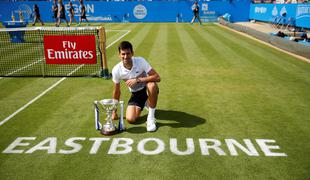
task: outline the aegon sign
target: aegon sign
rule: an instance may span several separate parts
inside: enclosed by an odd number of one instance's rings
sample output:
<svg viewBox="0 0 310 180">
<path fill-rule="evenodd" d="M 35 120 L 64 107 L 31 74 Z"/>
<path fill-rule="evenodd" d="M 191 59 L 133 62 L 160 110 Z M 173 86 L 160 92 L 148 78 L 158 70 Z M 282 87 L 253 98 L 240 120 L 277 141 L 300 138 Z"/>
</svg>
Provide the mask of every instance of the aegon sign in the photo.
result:
<svg viewBox="0 0 310 180">
<path fill-rule="evenodd" d="M 220 140 L 207 138 L 200 138 L 195 140 L 192 138 L 188 138 L 179 140 L 175 138 L 170 138 L 168 142 L 166 142 L 158 138 L 146 138 L 136 142 L 130 138 L 115 138 L 93 137 L 89 138 L 83 137 L 73 137 L 66 140 L 61 146 L 65 146 L 64 149 L 56 147 L 59 145 L 57 137 L 48 137 L 38 143 L 34 143 L 32 142 L 38 138 L 35 137 L 18 137 L 4 150 L 1 152 L 7 154 L 19 154 L 23 153 L 30 154 L 38 151 L 45 152 L 49 154 L 71 154 L 78 153 L 83 148 L 83 144 L 90 140 L 93 143 L 89 149 L 89 154 L 96 154 L 102 151 L 110 155 L 117 154 L 129 154 L 135 151 L 144 155 L 157 155 L 165 151 L 169 151 L 175 155 L 191 155 L 195 153 L 195 142 L 198 143 L 199 149 L 200 149 L 198 153 L 205 156 L 217 155 L 222 156 L 238 156 L 241 151 L 244 155 L 253 156 L 285 157 L 288 155 L 281 151 L 275 140 L 271 139 L 254 139 L 256 140 L 244 139 L 241 143 L 234 139 L 224 139 L 223 143 Z M 101 148 L 102 143 L 109 143 L 110 145 L 108 149 Z M 177 143 L 186 144 L 185 148 L 179 148 Z M 255 148 L 259 146 L 259 150 Z"/>
</svg>

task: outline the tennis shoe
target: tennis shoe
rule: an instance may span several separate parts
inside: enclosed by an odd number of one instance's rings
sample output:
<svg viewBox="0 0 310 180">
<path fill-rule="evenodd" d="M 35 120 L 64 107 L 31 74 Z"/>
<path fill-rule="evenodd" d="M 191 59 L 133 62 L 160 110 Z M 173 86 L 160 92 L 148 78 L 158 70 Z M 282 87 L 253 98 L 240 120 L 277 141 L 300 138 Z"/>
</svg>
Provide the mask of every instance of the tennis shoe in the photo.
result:
<svg viewBox="0 0 310 180">
<path fill-rule="evenodd" d="M 156 131 L 156 119 L 154 118 L 147 118 L 146 126 L 148 127 L 146 127 L 148 132 L 152 132 Z"/>
</svg>

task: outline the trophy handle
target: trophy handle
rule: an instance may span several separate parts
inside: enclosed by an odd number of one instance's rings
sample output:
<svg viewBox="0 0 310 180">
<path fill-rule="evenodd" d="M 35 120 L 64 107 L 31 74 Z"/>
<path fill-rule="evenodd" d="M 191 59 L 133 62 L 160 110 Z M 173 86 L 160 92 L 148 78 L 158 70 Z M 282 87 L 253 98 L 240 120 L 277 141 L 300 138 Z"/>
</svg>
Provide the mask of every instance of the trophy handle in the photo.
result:
<svg viewBox="0 0 310 180">
<path fill-rule="evenodd" d="M 121 101 L 119 102 L 120 106 L 120 112 L 119 127 L 118 128 L 119 132 L 124 131 L 125 131 L 126 127 L 125 129 L 124 118 L 124 101 Z"/>
<path fill-rule="evenodd" d="M 99 114 L 99 110 L 98 101 L 94 101 L 95 111 L 95 126 L 96 130 L 101 130 L 102 128 L 102 124 L 100 122 Z"/>
</svg>

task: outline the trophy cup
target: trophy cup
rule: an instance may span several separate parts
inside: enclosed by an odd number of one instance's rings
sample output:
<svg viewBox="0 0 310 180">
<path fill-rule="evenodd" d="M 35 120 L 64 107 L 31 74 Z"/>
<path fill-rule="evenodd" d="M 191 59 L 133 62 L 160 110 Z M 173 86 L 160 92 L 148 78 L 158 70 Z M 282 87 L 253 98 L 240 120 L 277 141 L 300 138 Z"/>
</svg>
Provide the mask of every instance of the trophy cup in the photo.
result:
<svg viewBox="0 0 310 180">
<path fill-rule="evenodd" d="M 104 99 L 99 102 L 102 106 L 103 108 L 106 112 L 106 124 L 103 125 L 101 130 L 101 134 L 106 135 L 112 135 L 117 133 L 117 129 L 115 124 L 112 121 L 112 112 L 117 108 L 118 102 L 117 100 L 113 99 Z"/>
<path fill-rule="evenodd" d="M 115 134 L 119 132 L 125 131 L 125 125 L 123 120 L 124 102 L 122 101 L 118 102 L 118 100 L 112 99 L 104 99 L 100 101 L 94 101 L 95 109 L 95 124 L 96 130 L 100 130 L 102 135 L 111 135 Z M 121 113 L 119 121 L 118 128 L 116 128 L 116 126 L 113 122 L 112 117 L 112 113 L 117 107 L 119 103 L 120 105 L 120 113 Z M 99 105 L 101 105 L 102 109 L 105 111 L 102 113 L 106 114 L 106 122 L 103 126 L 100 122 L 100 114 Z"/>
</svg>

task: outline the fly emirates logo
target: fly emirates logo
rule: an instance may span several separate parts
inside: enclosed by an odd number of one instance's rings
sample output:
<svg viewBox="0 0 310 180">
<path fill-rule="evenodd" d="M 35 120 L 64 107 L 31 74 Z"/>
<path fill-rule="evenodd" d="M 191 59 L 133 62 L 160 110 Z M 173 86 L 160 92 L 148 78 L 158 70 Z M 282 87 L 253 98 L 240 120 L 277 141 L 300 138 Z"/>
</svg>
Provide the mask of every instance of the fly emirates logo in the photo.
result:
<svg viewBox="0 0 310 180">
<path fill-rule="evenodd" d="M 44 49 L 46 64 L 96 64 L 96 47 L 95 36 L 91 35 L 73 35 L 69 36 L 44 36 Z"/>
</svg>

